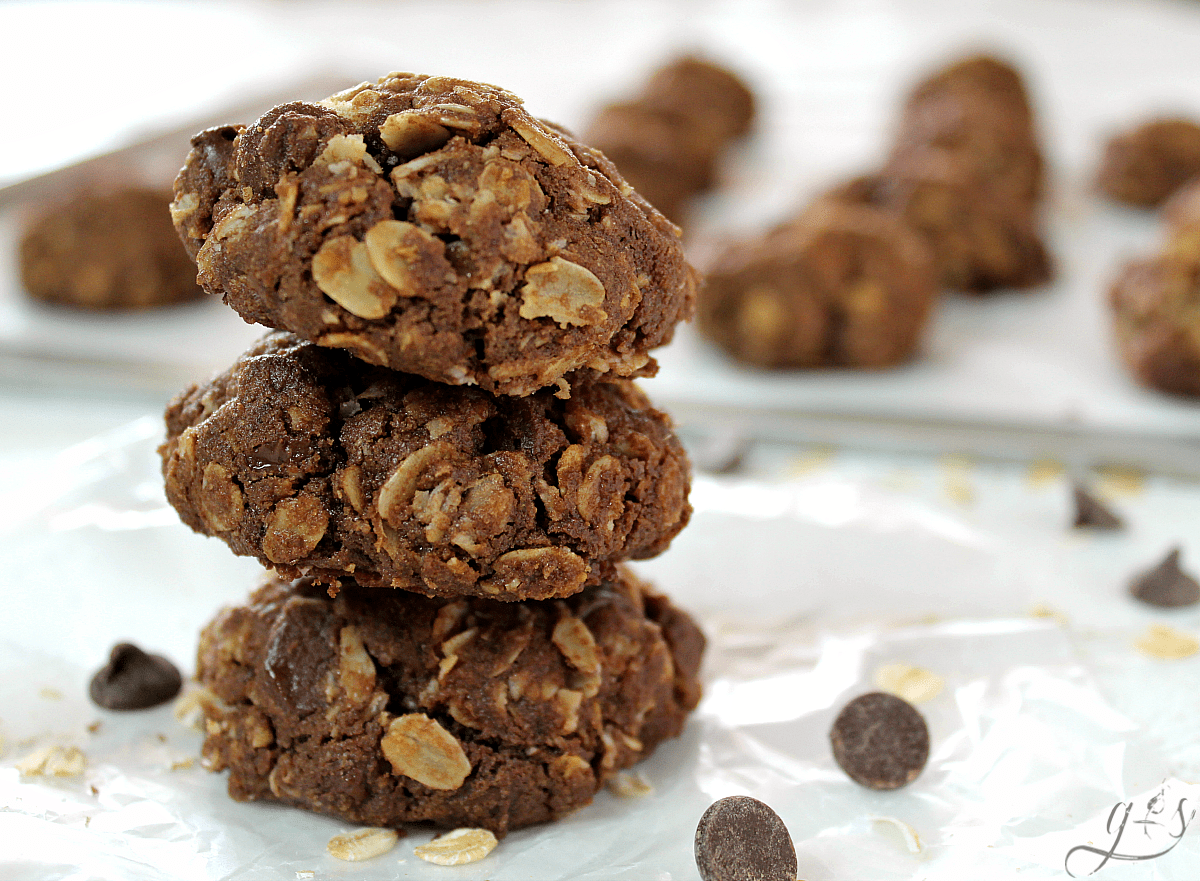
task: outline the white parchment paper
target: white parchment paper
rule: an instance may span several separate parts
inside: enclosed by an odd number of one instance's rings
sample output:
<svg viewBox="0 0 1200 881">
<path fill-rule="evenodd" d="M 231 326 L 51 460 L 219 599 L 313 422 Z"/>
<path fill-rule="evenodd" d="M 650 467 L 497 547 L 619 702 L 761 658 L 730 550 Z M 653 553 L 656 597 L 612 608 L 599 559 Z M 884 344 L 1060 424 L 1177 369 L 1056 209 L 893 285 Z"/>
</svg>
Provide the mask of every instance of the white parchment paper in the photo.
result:
<svg viewBox="0 0 1200 881">
<path fill-rule="evenodd" d="M 130 640 L 174 658 L 189 672 L 197 632 L 220 605 L 242 601 L 258 579 L 258 564 L 232 557 L 222 543 L 190 534 L 164 503 L 154 450 L 162 429 L 149 417 L 48 460 L 50 465 L 13 478 L 0 496 L 0 564 L 7 586 L 0 647 L 0 876 L 6 879 L 480 879 L 693 879 L 692 837 L 698 817 L 715 798 L 743 792 L 768 802 L 787 823 L 797 847 L 801 879 L 1061 878 L 1093 872 L 1108 849 L 1129 856 L 1174 847 L 1154 859 L 1108 859 L 1095 878 L 1191 879 L 1200 860 L 1200 830 L 1180 830 L 1176 812 L 1197 804 L 1200 656 L 1171 661 L 1140 656 L 1132 643 L 1153 622 L 1197 635 L 1200 612 L 1139 609 L 1124 593 L 1124 581 L 1172 542 L 1200 555 L 1200 488 L 1153 478 L 1116 500 L 1132 528 L 1116 537 L 1070 534 L 1063 479 L 1035 480 L 1015 465 L 970 470 L 971 504 L 946 494 L 944 462 L 840 454 L 793 480 L 778 484 L 698 478 L 693 493 L 697 516 L 666 554 L 639 567 L 681 605 L 697 614 L 709 633 L 704 699 L 685 731 L 637 768 L 652 790 L 636 800 L 601 792 L 593 804 L 554 824 L 514 832 L 478 864 L 451 869 L 425 864 L 411 852 L 434 831 L 414 827 L 393 851 L 366 863 L 342 863 L 325 854 L 327 839 L 351 826 L 278 805 L 233 803 L 224 793 L 224 778 L 198 766 L 199 734 L 178 724 L 169 707 L 125 715 L 96 709 L 86 698 L 86 683 L 115 641 Z M 842 704 L 870 689 L 881 665 L 912 664 L 943 678 L 942 690 L 921 705 L 934 743 L 928 767 L 912 785 L 892 793 L 870 792 L 850 782 L 831 760 L 826 732 Z M 23 777 L 15 766 L 35 749 L 54 744 L 79 747 L 88 759 L 83 775 L 68 778 Z M 1107 819 L 1118 806 L 1132 818 L 1117 842 Z M 1056 617 L 1027 615 L 1036 604 Z"/>
</svg>

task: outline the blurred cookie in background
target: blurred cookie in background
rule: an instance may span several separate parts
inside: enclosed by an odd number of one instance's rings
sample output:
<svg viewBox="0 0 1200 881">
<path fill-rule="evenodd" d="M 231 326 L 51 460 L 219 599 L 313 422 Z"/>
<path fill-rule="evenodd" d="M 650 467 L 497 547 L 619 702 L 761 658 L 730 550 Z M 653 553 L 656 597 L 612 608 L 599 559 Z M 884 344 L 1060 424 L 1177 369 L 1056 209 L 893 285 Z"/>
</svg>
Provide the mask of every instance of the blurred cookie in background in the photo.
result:
<svg viewBox="0 0 1200 881">
<path fill-rule="evenodd" d="M 1175 395 L 1200 397 L 1200 237 L 1194 237 L 1180 247 L 1170 248 L 1159 254 L 1126 264 L 1109 291 L 1117 349 L 1127 367 L 1142 385 Z"/>
<path fill-rule="evenodd" d="M 171 190 L 137 186 L 129 186 L 102 193 L 84 193 L 54 206 L 31 223 L 21 242 L 19 252 L 21 280 L 32 299 L 64 306 L 97 311 L 137 310 L 196 300 L 205 295 L 196 282 L 196 269 L 174 231 L 169 210 Z"/>
<path fill-rule="evenodd" d="M 896 215 L 926 236 L 933 252 L 940 283 L 947 288 L 982 294 L 1001 289 L 1036 287 L 1050 280 L 1054 266 L 1041 234 L 1041 205 L 1046 190 L 1045 167 L 1032 102 L 1020 71 L 1011 63 L 987 54 L 968 55 L 928 75 L 911 89 L 896 123 L 892 146 L 882 169 L 842 195 L 858 197 Z"/>
<path fill-rule="evenodd" d="M 947 148 L 929 146 L 910 150 L 893 160 L 881 174 L 856 179 L 829 192 L 826 198 L 869 205 L 892 216 L 924 237 L 931 251 L 940 286 L 971 293 L 986 293 L 1002 288 L 1030 288 L 1044 283 L 1052 276 L 1052 261 L 1041 236 L 1036 214 L 1012 189 L 996 186 L 970 168 Z"/>
<path fill-rule="evenodd" d="M 693 54 L 675 59 L 654 72 L 637 95 L 628 100 L 609 103 L 597 112 L 585 130 L 584 139 L 609 157 L 636 190 L 675 223 L 684 222 L 691 199 L 716 185 L 718 166 L 732 144 L 749 133 L 756 115 L 756 99 L 750 87 L 733 71 Z"/>
<path fill-rule="evenodd" d="M 868 205 L 821 201 L 758 240 L 730 245 L 710 266 L 700 297 L 697 320 L 700 331 L 736 360 L 766 368 L 806 368 L 829 367 L 884 368 L 909 360 L 917 348 L 937 291 L 930 253 L 921 236 L 894 217 Z"/>
<path fill-rule="evenodd" d="M 1106 143 L 1096 176 L 1096 188 L 1112 200 L 1136 207 L 1151 208 L 1160 206 L 1185 183 L 1200 174 L 1200 123 L 1181 117 L 1165 117 L 1148 120 L 1115 135 Z"/>
</svg>

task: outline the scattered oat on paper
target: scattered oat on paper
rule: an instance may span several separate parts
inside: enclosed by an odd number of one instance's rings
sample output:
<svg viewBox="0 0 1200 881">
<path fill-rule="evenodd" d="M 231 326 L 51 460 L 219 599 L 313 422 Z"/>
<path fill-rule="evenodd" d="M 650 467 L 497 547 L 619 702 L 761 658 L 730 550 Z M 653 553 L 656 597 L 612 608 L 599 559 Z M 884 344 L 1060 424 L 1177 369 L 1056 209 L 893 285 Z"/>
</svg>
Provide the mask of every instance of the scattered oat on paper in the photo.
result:
<svg viewBox="0 0 1200 881">
<path fill-rule="evenodd" d="M 82 774 L 86 766 L 86 756 L 76 747 L 67 747 L 52 745 L 40 748 L 18 762 L 15 767 L 24 776 L 35 776 L 73 777 Z"/>
<path fill-rule="evenodd" d="M 653 792 L 653 787 L 641 774 L 635 771 L 620 771 L 606 783 L 608 789 L 613 795 L 623 798 L 638 798 L 643 797 Z"/>
<path fill-rule="evenodd" d="M 928 701 L 940 694 L 944 687 L 944 679 L 932 672 L 923 668 L 903 663 L 881 665 L 875 672 L 874 683 L 879 689 L 897 696 L 911 703 L 920 703 Z"/>
<path fill-rule="evenodd" d="M 316 874 L 315 870 L 297 870 L 295 874 L 297 881 L 308 881 L 306 880 L 315 878 Z"/>
<path fill-rule="evenodd" d="M 1030 617 L 1044 619 L 1053 619 L 1060 627 L 1065 627 L 1069 625 L 1069 619 L 1066 614 L 1044 603 L 1037 603 L 1029 611 Z"/>
<path fill-rule="evenodd" d="M 1152 625 L 1134 642 L 1135 647 L 1144 654 L 1155 658 L 1172 660 L 1187 658 L 1200 652 L 1200 640 L 1189 634 L 1166 625 Z"/>
<path fill-rule="evenodd" d="M 173 714 L 175 719 L 185 727 L 200 731 L 205 731 L 205 706 L 219 702 L 215 695 L 207 688 L 197 687 L 186 691 L 176 700 L 173 706 Z"/>
<path fill-rule="evenodd" d="M 330 855 L 340 860 L 349 861 L 360 861 L 367 860 L 383 855 L 395 847 L 399 837 L 397 830 L 377 827 L 368 827 L 332 837 L 327 844 L 327 850 Z"/>
<path fill-rule="evenodd" d="M 1144 491 L 1145 473 L 1139 469 L 1115 466 L 1105 466 L 1097 469 L 1098 478 L 1097 489 L 1102 495 L 1113 496 L 1136 496 Z"/>
<path fill-rule="evenodd" d="M 497 840 L 492 832 L 479 828 L 459 828 L 446 833 L 434 839 L 427 844 L 415 848 L 414 853 L 425 861 L 444 866 L 462 865 L 475 862 L 484 858 L 496 847 Z"/>
<path fill-rule="evenodd" d="M 947 495 L 953 502 L 965 506 L 972 504 L 975 499 L 975 488 L 970 478 L 974 467 L 974 461 L 964 456 L 946 456 L 941 459 L 944 475 L 944 489 Z"/>
<path fill-rule="evenodd" d="M 1057 460 L 1047 458 L 1034 461 L 1028 466 L 1027 481 L 1032 488 L 1041 488 L 1059 481 L 1066 473 L 1065 465 Z"/>
<path fill-rule="evenodd" d="M 40 689 L 39 694 L 43 699 L 55 701 L 62 701 L 64 696 L 60 690 L 50 687 L 44 687 Z"/>
<path fill-rule="evenodd" d="M 884 824 L 896 829 L 901 833 L 906 847 L 909 852 L 915 854 L 922 853 L 923 845 L 916 831 L 908 824 L 896 818 L 885 816 L 873 816 L 868 819 L 877 824 Z"/>
<path fill-rule="evenodd" d="M 836 448 L 828 446 L 819 446 L 811 449 L 792 458 L 785 470 L 788 477 L 797 478 L 806 476 L 829 467 L 833 461 L 836 454 Z"/>
<path fill-rule="evenodd" d="M 193 768 L 196 761 L 194 757 L 189 757 L 172 761 L 171 760 L 169 767 L 171 771 L 185 770 Z"/>
</svg>

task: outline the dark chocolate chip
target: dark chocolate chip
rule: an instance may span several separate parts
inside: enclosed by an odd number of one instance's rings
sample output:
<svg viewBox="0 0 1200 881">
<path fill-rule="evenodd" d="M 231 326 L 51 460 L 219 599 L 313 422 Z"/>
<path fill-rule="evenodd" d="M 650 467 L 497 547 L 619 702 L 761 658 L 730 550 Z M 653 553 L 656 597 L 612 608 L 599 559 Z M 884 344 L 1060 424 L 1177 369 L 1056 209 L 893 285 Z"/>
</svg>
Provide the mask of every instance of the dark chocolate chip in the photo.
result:
<svg viewBox="0 0 1200 881">
<path fill-rule="evenodd" d="M 896 789 L 913 781 L 925 766 L 929 756 L 930 738 L 924 718 L 912 705 L 900 698 L 883 692 L 873 692 L 858 697 L 846 705 L 835 720 L 829 735 L 835 760 L 851 779 L 864 786 L 879 790 Z"/>
<path fill-rule="evenodd" d="M 109 662 L 94 675 L 90 683 L 89 692 L 92 701 L 103 708 L 114 710 L 146 709 L 167 702 L 179 693 L 182 683 L 179 671 L 171 661 L 159 655 L 150 655 L 130 643 L 120 643 L 112 649 Z"/>
<path fill-rule="evenodd" d="M 1076 514 L 1073 527 L 1102 530 L 1119 530 L 1124 528 L 1124 522 L 1115 514 L 1079 485 L 1073 488 Z"/>
<path fill-rule="evenodd" d="M 1134 578 L 1130 585 L 1130 593 L 1138 600 L 1157 607 L 1174 608 L 1192 605 L 1200 601 L 1200 584 L 1197 580 L 1181 570 L 1179 564 L 1181 549 L 1175 546 L 1158 566 Z"/>
<path fill-rule="evenodd" d="M 702 881 L 795 881 L 797 874 L 797 858 L 790 835 L 781 818 L 767 804 L 747 796 L 730 796 L 719 800 L 710 806 L 702 816 L 696 830 L 694 850 L 696 862 Z"/>
</svg>

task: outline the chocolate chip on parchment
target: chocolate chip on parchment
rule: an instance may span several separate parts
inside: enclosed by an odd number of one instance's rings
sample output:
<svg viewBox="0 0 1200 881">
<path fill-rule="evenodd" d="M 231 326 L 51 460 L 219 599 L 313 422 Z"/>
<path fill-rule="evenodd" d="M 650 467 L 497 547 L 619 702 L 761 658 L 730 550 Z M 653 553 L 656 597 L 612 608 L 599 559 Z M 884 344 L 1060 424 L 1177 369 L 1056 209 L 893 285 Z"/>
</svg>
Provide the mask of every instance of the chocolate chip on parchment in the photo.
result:
<svg viewBox="0 0 1200 881">
<path fill-rule="evenodd" d="M 747 796 L 730 796 L 719 800 L 710 806 L 702 816 L 696 830 L 694 850 L 696 862 L 702 881 L 794 881 L 797 875 L 797 858 L 790 835 L 781 818 L 767 804 Z"/>
<path fill-rule="evenodd" d="M 1124 528 L 1124 521 L 1081 486 L 1074 486 L 1073 493 L 1075 508 L 1075 518 L 1073 528 L 1079 528 L 1103 530 L 1119 530 Z"/>
<path fill-rule="evenodd" d="M 913 781 L 925 766 L 929 756 L 930 738 L 924 718 L 911 704 L 896 696 L 882 692 L 871 692 L 855 699 L 846 705 L 836 718 L 829 735 L 835 760 L 851 779 L 864 786 L 879 790 L 896 789 Z"/>
<path fill-rule="evenodd" d="M 90 683 L 89 692 L 92 701 L 103 708 L 114 710 L 146 709 L 169 701 L 179 692 L 182 685 L 181 675 L 173 663 L 160 655 L 150 655 L 130 643 L 119 643 L 112 649 L 109 662 L 94 675 Z"/>
<path fill-rule="evenodd" d="M 1134 598 L 1151 605 L 1167 608 L 1175 608 L 1192 605 L 1200 601 L 1200 582 L 1180 569 L 1179 562 L 1181 551 L 1180 547 L 1174 547 L 1158 566 L 1134 578 L 1130 585 L 1130 592 Z"/>
</svg>

